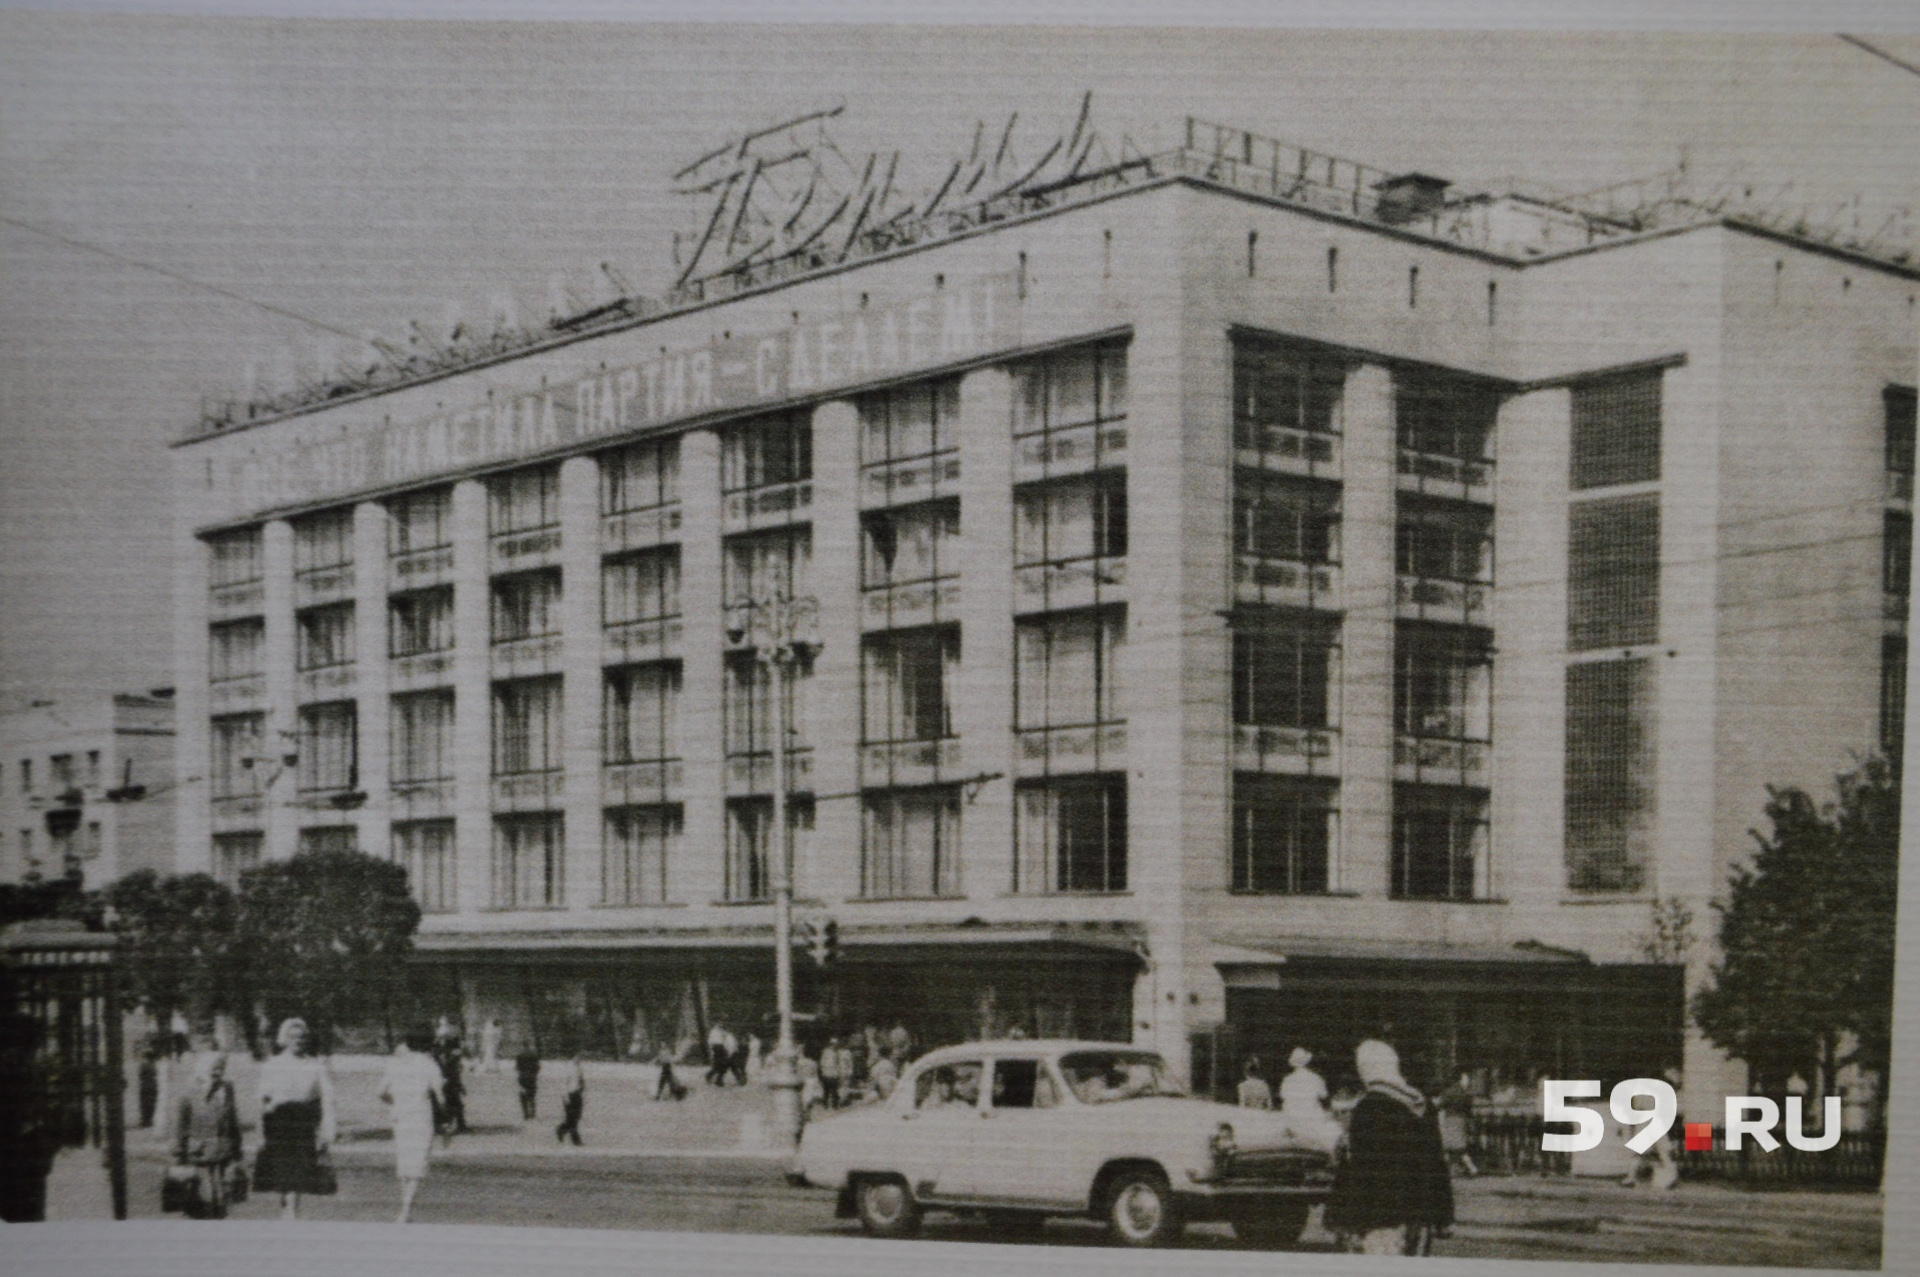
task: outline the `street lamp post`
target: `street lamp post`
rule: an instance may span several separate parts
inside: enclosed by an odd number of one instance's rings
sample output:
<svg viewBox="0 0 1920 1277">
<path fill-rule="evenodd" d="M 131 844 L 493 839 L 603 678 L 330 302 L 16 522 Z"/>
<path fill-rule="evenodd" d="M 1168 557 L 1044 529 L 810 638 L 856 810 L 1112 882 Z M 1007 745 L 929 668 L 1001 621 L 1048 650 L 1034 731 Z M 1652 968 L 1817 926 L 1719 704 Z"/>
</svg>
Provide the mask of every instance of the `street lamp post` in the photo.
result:
<svg viewBox="0 0 1920 1277">
<path fill-rule="evenodd" d="M 798 1140 L 801 1118 L 796 1046 L 793 1033 L 793 957 L 792 953 L 793 863 L 791 833 L 788 823 L 787 698 L 795 667 L 819 648 L 808 636 L 818 611 L 813 598 L 780 596 L 743 605 L 730 627 L 730 637 L 750 650 L 755 660 L 767 669 L 772 721 L 772 862 L 775 903 L 774 936 L 778 1036 L 767 1079 L 775 1097 L 775 1127 L 778 1137 L 790 1145 Z"/>
</svg>

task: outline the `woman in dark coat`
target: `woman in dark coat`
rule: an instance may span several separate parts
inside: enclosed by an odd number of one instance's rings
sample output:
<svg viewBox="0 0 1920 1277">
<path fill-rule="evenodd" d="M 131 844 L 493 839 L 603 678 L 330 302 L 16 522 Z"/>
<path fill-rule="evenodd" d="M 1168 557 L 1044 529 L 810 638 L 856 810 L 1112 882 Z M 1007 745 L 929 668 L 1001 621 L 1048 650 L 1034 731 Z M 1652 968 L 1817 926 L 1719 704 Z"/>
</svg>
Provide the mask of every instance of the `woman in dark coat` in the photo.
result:
<svg viewBox="0 0 1920 1277">
<path fill-rule="evenodd" d="M 219 1052 L 207 1052 L 197 1061 L 191 1087 L 178 1103 L 173 1122 L 174 1158 L 176 1165 L 193 1167 L 200 1181 L 199 1215 L 205 1218 L 223 1218 L 227 1211 L 232 1168 L 242 1156 L 241 1133 L 234 1088 L 226 1078 L 226 1056 Z"/>
<path fill-rule="evenodd" d="M 1360 1237 L 1362 1254 L 1414 1254 L 1428 1251 L 1434 1231 L 1449 1228 L 1455 1219 L 1453 1197 L 1435 1107 L 1401 1077 L 1397 1054 L 1386 1043 L 1370 1040 L 1355 1049 L 1356 1068 L 1367 1090 L 1352 1112 L 1346 1140 L 1346 1159 L 1339 1165 L 1324 1219 L 1331 1232 Z"/>
</svg>

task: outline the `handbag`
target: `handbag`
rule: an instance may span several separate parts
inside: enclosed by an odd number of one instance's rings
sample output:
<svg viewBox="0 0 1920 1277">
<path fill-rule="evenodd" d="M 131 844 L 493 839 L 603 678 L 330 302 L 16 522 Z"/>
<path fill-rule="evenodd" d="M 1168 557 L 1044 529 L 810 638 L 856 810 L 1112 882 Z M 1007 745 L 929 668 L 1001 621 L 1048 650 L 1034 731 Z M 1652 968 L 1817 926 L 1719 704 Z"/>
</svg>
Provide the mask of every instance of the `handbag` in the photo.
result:
<svg viewBox="0 0 1920 1277">
<path fill-rule="evenodd" d="M 166 1168 L 161 1189 L 161 1209 L 163 1213 L 196 1214 L 205 1207 L 197 1168 L 183 1164 L 175 1164 Z"/>
</svg>

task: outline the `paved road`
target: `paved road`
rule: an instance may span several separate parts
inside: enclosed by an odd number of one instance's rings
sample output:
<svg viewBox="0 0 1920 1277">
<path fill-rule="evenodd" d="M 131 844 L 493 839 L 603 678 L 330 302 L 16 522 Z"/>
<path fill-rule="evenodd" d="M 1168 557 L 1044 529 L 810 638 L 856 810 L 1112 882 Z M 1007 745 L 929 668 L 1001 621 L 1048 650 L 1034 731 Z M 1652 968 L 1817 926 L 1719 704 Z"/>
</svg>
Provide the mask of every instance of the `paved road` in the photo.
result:
<svg viewBox="0 0 1920 1277">
<path fill-rule="evenodd" d="M 1876 1194 L 1746 1193 L 1693 1184 L 1667 1195 L 1597 1183 L 1517 1178 L 1489 1178 L 1457 1182 L 1461 1223 L 1435 1252 L 1455 1256 L 1709 1263 L 1847 1268 L 1878 1268 L 1881 1200 Z M 858 1226 L 834 1219 L 831 1193 L 785 1185 L 778 1162 L 750 1157 L 608 1157 L 588 1151 L 541 1156 L 458 1155 L 436 1162 L 415 1208 L 420 1222 L 610 1228 L 858 1237 Z M 307 1201 L 305 1218 L 368 1221 L 390 1218 L 398 1201 L 389 1163 L 364 1154 L 342 1159 L 338 1196 Z M 131 1168 L 134 1215 L 156 1215 L 161 1161 L 141 1156 Z M 928 1217 L 925 1236 L 954 1242 L 1002 1240 L 980 1222 L 935 1214 Z M 1089 1221 L 1055 1221 L 1034 1241 L 1044 1245 L 1103 1245 L 1105 1235 Z M 1230 1250 L 1240 1245 L 1223 1225 L 1190 1228 L 1185 1246 Z M 278 1204 L 256 1198 L 234 1212 L 239 1218 L 272 1219 Z M 1335 1243 L 1315 1225 L 1299 1243 L 1302 1250 L 1331 1251 Z"/>
</svg>

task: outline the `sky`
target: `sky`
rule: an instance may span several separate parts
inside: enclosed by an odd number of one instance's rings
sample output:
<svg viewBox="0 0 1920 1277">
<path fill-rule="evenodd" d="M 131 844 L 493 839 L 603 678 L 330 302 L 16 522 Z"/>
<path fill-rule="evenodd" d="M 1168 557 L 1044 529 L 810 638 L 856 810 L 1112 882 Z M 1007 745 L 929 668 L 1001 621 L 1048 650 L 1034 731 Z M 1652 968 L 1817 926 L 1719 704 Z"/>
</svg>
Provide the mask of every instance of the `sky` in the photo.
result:
<svg viewBox="0 0 1920 1277">
<path fill-rule="evenodd" d="M 251 369 L 316 358 L 315 341 L 372 331 L 403 339 L 409 320 L 437 323 L 451 306 L 476 319 L 509 292 L 524 317 L 542 314 L 555 275 L 589 296 L 605 261 L 647 294 L 670 283 L 672 233 L 696 226 L 701 209 L 671 194 L 671 174 L 733 133 L 843 101 L 833 132 L 843 150 L 902 149 L 909 182 L 935 182 L 984 119 L 991 129 L 1019 110 L 1016 143 L 1031 155 L 1068 127 L 1087 89 L 1102 138 L 1166 145 L 1189 113 L 1394 171 L 1417 169 L 1480 187 L 1509 180 L 1579 191 L 1688 164 L 1695 173 L 1794 183 L 1794 198 L 1828 209 L 1857 198 L 1870 224 L 1901 206 L 1920 212 L 1920 77 L 1828 35 L 993 28 L 396 22 L 0 14 L 0 704 L 171 684 L 168 444 L 196 425 L 203 402 L 243 391 Z M 1871 37 L 1892 55 L 1920 66 L 1920 34 Z"/>
</svg>

